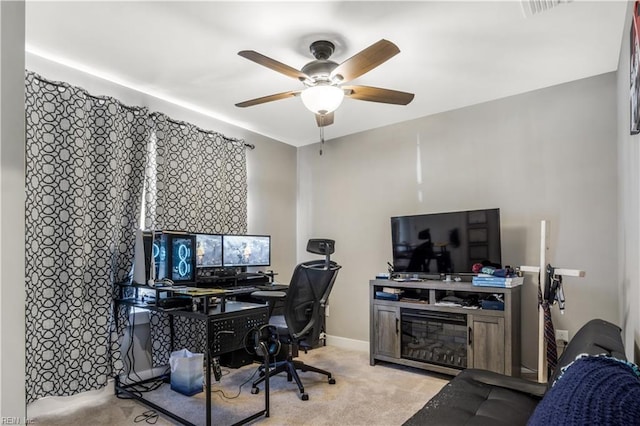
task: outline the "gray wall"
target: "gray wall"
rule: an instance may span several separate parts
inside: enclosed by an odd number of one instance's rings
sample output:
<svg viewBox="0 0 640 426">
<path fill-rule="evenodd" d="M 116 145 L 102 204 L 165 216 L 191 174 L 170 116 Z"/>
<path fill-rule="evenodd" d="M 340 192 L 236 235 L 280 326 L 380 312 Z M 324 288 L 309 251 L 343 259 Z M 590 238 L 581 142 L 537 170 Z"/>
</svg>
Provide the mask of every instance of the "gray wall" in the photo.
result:
<svg viewBox="0 0 640 426">
<path fill-rule="evenodd" d="M 250 233 L 271 235 L 271 266 L 265 269 L 271 269 L 277 273 L 276 280 L 281 282 L 288 283 L 296 263 L 296 207 L 296 148 L 286 144 L 273 141 L 268 141 L 263 137 L 250 139 L 256 145 L 256 149 L 248 152 L 247 157 L 247 166 L 249 194 L 248 199 L 248 214 L 249 220 L 248 229 Z"/>
<path fill-rule="evenodd" d="M 619 315 L 616 279 L 617 257 L 617 182 L 615 73 L 599 76 L 432 116 L 331 141 L 326 144 L 323 157 L 318 155 L 318 144 L 299 149 L 299 186 L 298 227 L 299 255 L 303 256 L 302 242 L 313 235 L 336 238 L 336 260 L 343 265 L 332 294 L 328 331 L 330 335 L 360 341 L 368 341 L 368 282 L 378 272 L 384 272 L 391 255 L 390 216 L 497 207 L 501 209 L 503 263 L 513 265 L 539 265 L 540 220 L 550 220 L 552 250 L 550 259 L 555 266 L 588 271 L 585 279 L 565 279 L 566 314 L 562 316 L 555 310 L 554 321 L 557 328 L 568 329 L 571 335 L 586 321 L 595 315 L 618 323 Z M 523 290 L 522 312 L 523 362 L 528 367 L 537 369 L 537 286 L 530 275 Z"/>
<path fill-rule="evenodd" d="M 0 414 L 5 422 L 18 418 L 22 424 L 26 413 L 25 384 L 25 335 L 24 248 L 24 104 L 24 41 L 25 33 L 24 18 L 25 14 L 24 1 L 0 1 L 0 128 L 0 270 Z"/>
<path fill-rule="evenodd" d="M 640 363 L 640 316 L 639 312 L 640 300 L 640 229 L 639 225 L 640 211 L 639 203 L 640 189 L 640 135 L 630 135 L 630 110 L 629 85 L 630 61 L 629 57 L 630 43 L 628 35 L 630 30 L 633 3 L 629 2 L 628 10 L 621 50 L 617 76 L 618 144 L 619 179 L 619 230 L 618 234 L 619 258 L 618 266 L 620 292 L 619 296 L 620 314 L 619 323 L 624 327 L 625 346 L 628 358 Z"/>
</svg>

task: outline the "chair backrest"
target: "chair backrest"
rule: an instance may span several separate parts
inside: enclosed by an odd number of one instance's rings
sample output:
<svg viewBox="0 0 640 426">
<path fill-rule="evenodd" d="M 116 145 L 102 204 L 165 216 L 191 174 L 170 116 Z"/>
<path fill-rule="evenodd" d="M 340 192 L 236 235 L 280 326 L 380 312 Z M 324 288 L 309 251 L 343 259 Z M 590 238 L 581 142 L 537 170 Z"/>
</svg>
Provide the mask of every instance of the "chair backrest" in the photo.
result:
<svg viewBox="0 0 640 426">
<path fill-rule="evenodd" d="M 303 340 L 311 346 L 318 343 L 324 320 L 326 303 L 338 273 L 341 266 L 332 261 L 328 263 L 324 260 L 314 260 L 302 263 L 296 266 L 287 293 L 284 309 L 284 316 L 290 336 L 296 342 Z"/>
</svg>

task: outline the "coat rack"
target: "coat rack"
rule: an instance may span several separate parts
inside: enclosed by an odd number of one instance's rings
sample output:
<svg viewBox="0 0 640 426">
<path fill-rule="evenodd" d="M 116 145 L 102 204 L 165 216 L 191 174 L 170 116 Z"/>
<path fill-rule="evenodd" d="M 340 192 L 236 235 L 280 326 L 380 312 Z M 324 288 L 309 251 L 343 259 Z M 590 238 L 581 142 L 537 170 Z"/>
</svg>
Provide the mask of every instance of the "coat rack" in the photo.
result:
<svg viewBox="0 0 640 426">
<path fill-rule="evenodd" d="M 549 222 L 542 219 L 541 224 L 540 261 L 539 266 L 521 266 L 520 270 L 524 272 L 535 273 L 539 274 L 540 278 L 540 285 L 543 290 L 546 288 L 547 280 L 546 267 L 548 263 L 547 259 L 549 248 L 548 242 L 549 230 Z M 548 371 L 546 349 L 546 343 L 544 337 L 544 313 L 540 306 L 538 306 L 539 321 L 538 326 L 538 382 L 543 383 L 547 383 Z M 554 268 L 554 275 L 577 277 L 584 277 L 586 271 L 560 268 Z"/>
</svg>

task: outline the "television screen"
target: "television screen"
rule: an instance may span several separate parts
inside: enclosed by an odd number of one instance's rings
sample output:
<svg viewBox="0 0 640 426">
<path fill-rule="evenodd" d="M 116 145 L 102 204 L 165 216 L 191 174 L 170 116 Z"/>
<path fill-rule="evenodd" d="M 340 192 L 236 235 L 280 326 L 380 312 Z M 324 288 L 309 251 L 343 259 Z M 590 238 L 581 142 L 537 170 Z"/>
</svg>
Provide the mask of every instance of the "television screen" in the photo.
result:
<svg viewBox="0 0 640 426">
<path fill-rule="evenodd" d="M 393 260 L 394 272 L 401 272 L 431 274 L 471 274 L 473 264 L 479 263 L 501 267 L 500 213 L 498 209 L 478 210 L 395 217 L 391 218 Z"/>
<path fill-rule="evenodd" d="M 222 236 L 214 234 L 196 234 L 196 267 L 222 267 Z"/>
<path fill-rule="evenodd" d="M 270 236 L 246 235 L 223 235 L 223 267 L 250 266 L 270 266 Z"/>
</svg>

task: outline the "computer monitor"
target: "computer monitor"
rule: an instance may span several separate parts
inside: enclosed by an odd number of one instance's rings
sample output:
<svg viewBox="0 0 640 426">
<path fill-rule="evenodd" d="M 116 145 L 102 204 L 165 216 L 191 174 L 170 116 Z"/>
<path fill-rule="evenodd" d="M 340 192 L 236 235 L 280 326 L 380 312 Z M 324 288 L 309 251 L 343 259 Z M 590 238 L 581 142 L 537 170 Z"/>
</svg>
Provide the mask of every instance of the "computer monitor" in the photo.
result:
<svg viewBox="0 0 640 426">
<path fill-rule="evenodd" d="M 211 267 L 222 267 L 223 262 L 222 255 L 222 235 L 216 234 L 196 234 L 196 267 L 204 268 Z"/>
<path fill-rule="evenodd" d="M 270 236 L 264 235 L 223 235 L 223 267 L 270 266 Z"/>
</svg>

